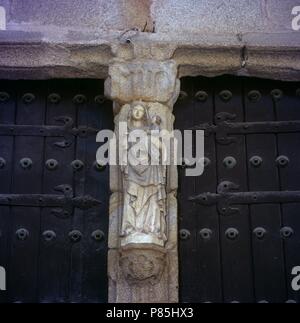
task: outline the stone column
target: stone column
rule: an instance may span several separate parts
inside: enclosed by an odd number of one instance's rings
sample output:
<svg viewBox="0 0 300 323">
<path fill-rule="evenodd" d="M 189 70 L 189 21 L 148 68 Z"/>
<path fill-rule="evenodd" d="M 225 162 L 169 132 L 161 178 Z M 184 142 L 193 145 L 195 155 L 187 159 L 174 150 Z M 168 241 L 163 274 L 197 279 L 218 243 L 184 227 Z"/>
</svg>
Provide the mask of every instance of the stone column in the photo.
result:
<svg viewBox="0 0 300 323">
<path fill-rule="evenodd" d="M 115 303 L 124 302 L 178 302 L 178 264 L 177 241 L 177 202 L 176 198 L 177 182 L 177 166 L 168 166 L 164 168 L 156 168 L 149 173 L 158 172 L 155 180 L 148 176 L 149 186 L 141 182 L 130 181 L 130 171 L 121 166 L 110 166 L 110 187 L 112 194 L 110 200 L 108 269 L 109 283 L 109 302 Z M 161 129 L 172 130 L 174 119 L 172 112 L 172 107 L 178 96 L 180 84 L 177 75 L 177 67 L 175 61 L 169 60 L 135 59 L 129 61 L 117 59 L 109 67 L 109 75 L 105 83 L 105 94 L 114 101 L 115 125 L 115 133 L 118 134 L 120 121 L 128 122 L 130 114 L 136 106 L 144 115 L 145 120 L 158 120 L 157 124 L 153 123 Z M 150 229 L 148 224 L 140 223 L 132 227 L 128 223 L 136 220 L 135 216 L 147 220 L 148 214 L 152 215 Z M 139 205 L 145 203 L 146 207 L 141 209 Z M 154 210 L 158 212 L 159 218 L 155 217 Z M 135 200 L 140 201 L 135 208 Z M 150 196 L 146 202 L 144 196 Z M 152 203 L 147 207 L 146 203 Z M 158 179 L 160 174 L 162 179 Z"/>
</svg>

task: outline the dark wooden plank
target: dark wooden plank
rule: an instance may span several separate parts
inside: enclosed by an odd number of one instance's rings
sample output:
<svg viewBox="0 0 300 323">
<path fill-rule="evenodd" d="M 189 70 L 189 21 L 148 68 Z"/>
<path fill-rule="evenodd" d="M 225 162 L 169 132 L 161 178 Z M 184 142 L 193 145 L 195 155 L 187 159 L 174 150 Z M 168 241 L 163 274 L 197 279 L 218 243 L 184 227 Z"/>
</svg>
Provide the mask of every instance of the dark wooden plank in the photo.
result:
<svg viewBox="0 0 300 323">
<path fill-rule="evenodd" d="M 31 207 L 12 207 L 12 225 L 11 248 L 9 270 L 10 274 L 8 283 L 10 287 L 9 292 L 11 302 L 32 302 L 37 300 L 37 282 L 38 260 L 40 217 L 40 209 Z M 40 193 L 42 184 L 43 143 L 43 137 L 16 137 L 15 142 L 15 151 L 13 180 L 12 191 L 15 193 Z M 43 124 L 45 116 L 45 108 L 44 91 L 42 83 L 37 81 L 19 81 L 18 86 L 17 108 L 16 121 L 17 124 Z M 22 158 L 30 158 L 33 163 L 31 167 L 25 169 L 21 167 L 20 162 Z M 29 234 L 27 238 L 23 240 L 19 239 L 16 234 L 17 230 L 25 228 Z M 24 94 L 29 93 L 34 94 L 35 98 L 32 102 L 28 103 L 24 102 Z"/>
<path fill-rule="evenodd" d="M 80 302 L 82 297 L 82 286 L 83 264 L 82 242 L 85 237 L 84 228 L 84 211 L 76 208 L 75 207 L 73 216 L 71 220 L 71 230 L 78 230 L 82 236 L 77 242 L 72 242 L 70 253 L 70 269 L 69 284 L 70 288 L 69 293 L 70 302 Z M 85 178 L 86 150 L 86 138 L 77 137 L 76 139 L 72 163 L 76 161 L 81 161 L 84 165 L 81 169 L 75 170 L 71 165 L 73 173 L 73 189 L 76 196 L 84 195 Z M 80 104 L 73 102 L 73 109 L 76 115 L 76 128 L 80 125 L 86 126 L 86 115 L 88 112 L 88 101 L 91 99 L 86 96 L 84 86 L 84 82 L 78 80 L 72 89 L 74 92 L 74 96 L 83 94 L 86 99 Z"/>
<path fill-rule="evenodd" d="M 235 301 L 242 302 L 253 302 L 253 286 L 251 250 L 251 241 L 250 226 L 248 216 L 248 208 L 245 206 L 239 206 L 240 213 L 220 217 L 220 226 L 223 276 L 224 302 L 231 302 Z M 216 157 L 217 161 L 218 184 L 224 181 L 229 181 L 239 185 L 239 191 L 247 191 L 247 186 L 246 153 L 244 136 L 236 136 L 236 141 L 227 145 L 217 144 L 217 153 Z M 241 79 L 227 76 L 215 79 L 215 113 L 224 112 L 237 115 L 234 121 L 243 121 L 244 117 L 243 113 L 242 88 L 242 84 Z M 226 236 L 227 230 L 232 228 L 238 231 L 238 235 L 235 239 L 231 239 Z M 230 91 L 232 94 L 232 98 L 228 100 L 222 99 L 222 95 L 223 91 Z M 226 161 L 228 157 L 234 157 L 237 164 L 233 167 L 234 161 L 226 167 Z"/>
<path fill-rule="evenodd" d="M 108 217 L 109 197 L 109 166 L 99 171 L 95 166 L 97 148 L 101 145 L 96 142 L 95 136 L 91 136 L 85 139 L 85 146 L 78 144 L 78 147 L 84 147 L 85 166 L 83 171 L 84 181 L 83 193 L 90 195 L 103 202 L 98 206 L 84 211 L 82 217 L 82 225 L 83 237 L 81 245 L 82 261 L 81 300 L 84 302 L 107 302 L 107 265 Z M 107 100 L 102 103 L 96 103 L 95 98 L 99 95 L 103 95 L 104 89 L 102 80 L 97 81 L 93 79 L 89 81 L 85 80 L 81 87 L 82 92 L 86 93 L 88 99 L 88 103 L 85 111 L 84 107 L 79 109 L 78 120 L 78 125 L 86 125 L 98 129 L 113 129 L 113 123 L 112 102 Z M 98 230 L 103 231 L 104 237 L 98 240 L 91 235 Z M 78 154 L 84 154 L 79 149 Z"/>
<path fill-rule="evenodd" d="M 95 168 L 96 151 L 99 145 L 93 136 L 74 140 L 69 147 L 58 147 L 55 143 L 63 141 L 62 137 L 15 137 L 15 154 L 13 154 L 14 138 L 1 136 L 0 141 L 1 152 L 9 165 L 1 170 L 1 179 L 0 192 L 56 194 L 55 187 L 62 184 L 67 184 L 73 187 L 74 192 L 77 196 L 88 194 L 102 201 L 101 206 L 85 211 L 76 209 L 70 218 L 62 219 L 54 216 L 49 208 L 13 207 L 9 217 L 9 208 L 0 207 L 1 248 L 0 259 L 8 270 L 8 296 L 1 292 L 1 301 L 24 302 L 107 302 L 107 242 L 109 193 L 108 176 L 108 167 L 100 171 Z M 0 108 L 0 123 L 15 123 L 15 108 L 18 99 L 18 106 L 16 117 L 17 124 L 59 124 L 56 118 L 62 116 L 72 117 L 75 126 L 89 126 L 109 129 L 113 128 L 112 104 L 107 100 L 103 105 L 95 102 L 96 95 L 103 94 L 103 81 L 87 80 L 52 80 L 54 81 L 20 82 L 16 99 L 12 90 L 17 88 L 17 82 L 12 82 L 11 92 L 11 100 Z M 88 99 L 86 104 L 76 105 L 73 100 L 74 96 L 84 91 Z M 33 161 L 32 167 L 25 170 L 20 166 L 19 162 L 22 157 L 30 157 Z M 29 235 L 25 240 L 17 239 L 15 232 L 20 228 L 28 229 Z M 76 159 L 80 159 L 85 163 L 82 171 L 75 172 L 71 164 Z M 78 242 L 71 241 L 69 234 L 74 229 L 80 230 L 82 237 Z M 57 159 L 58 167 L 50 171 L 45 165 L 48 159 Z M 23 103 L 22 95 L 29 92 L 35 94 L 35 99 L 29 103 Z M 46 99 L 50 93 L 58 93 L 61 98 L 57 104 Z M 94 239 L 92 234 L 100 230 L 104 233 L 101 240 Z M 54 239 L 50 240 L 46 232 L 54 233 Z M 9 172 L 12 167 L 14 172 L 11 181 Z M 7 90 L 8 81 L 0 88 Z"/>
<path fill-rule="evenodd" d="M 189 177 L 185 176 L 185 167 L 178 166 L 178 173 L 179 184 L 178 195 L 179 232 L 179 244 L 180 248 L 179 255 L 179 264 L 182 264 L 180 276 L 180 295 L 181 301 L 188 302 L 193 302 L 198 299 L 199 291 L 199 287 L 196 282 L 198 275 L 198 269 L 194 259 L 197 259 L 197 232 L 195 222 L 196 207 L 192 203 L 188 201 L 188 198 L 194 194 L 195 181 L 193 177 Z M 174 128 L 179 130 L 188 129 L 193 125 L 193 118 L 187 118 L 187 115 L 193 116 L 195 102 L 193 99 L 193 86 L 195 79 L 193 78 L 185 78 L 181 84 L 181 94 L 177 102 L 174 107 L 175 123 Z M 190 234 L 185 239 L 181 233 L 187 232 Z"/>
<path fill-rule="evenodd" d="M 10 136 L 0 136 L 0 157 L 4 159 L 0 168 L 0 194 L 11 193 L 11 185 L 12 167 L 14 159 L 14 138 Z M 12 225 L 10 213 L 10 207 L 1 206 L 0 209 L 0 266 L 3 266 L 6 270 L 8 278 L 10 275 L 9 263 L 10 243 L 11 225 Z M 15 93 L 14 82 L 10 81 L 0 81 L 0 92 L 6 92 L 10 97 L 5 101 L 0 102 L 0 124 L 15 124 Z M 8 289 L 11 289 L 9 284 L 6 291 L 0 291 L 0 303 L 8 302 Z"/>
<path fill-rule="evenodd" d="M 193 215 L 195 222 L 196 235 L 197 261 L 195 265 L 197 269 L 197 275 L 193 278 L 195 283 L 197 284 L 198 294 L 195 295 L 195 301 L 204 302 L 221 302 L 223 298 L 221 263 L 221 256 L 219 226 L 219 216 L 215 206 L 209 206 L 197 205 L 195 213 Z M 194 108 L 193 121 L 195 125 L 205 122 L 214 123 L 214 109 L 213 105 L 214 95 L 213 80 L 208 78 L 196 78 L 194 82 Z M 196 195 L 205 192 L 216 192 L 217 183 L 216 158 L 216 152 L 214 135 L 205 136 L 205 158 L 209 159 L 208 163 L 204 170 L 203 174 L 194 178 L 195 182 L 194 193 Z M 203 90 L 207 95 L 207 99 L 203 100 Z"/>
<path fill-rule="evenodd" d="M 210 207 L 197 205 L 192 203 L 188 200 L 190 196 L 206 191 L 216 191 L 216 170 L 214 136 L 205 137 L 205 156 L 210 159 L 210 164 L 206 169 L 203 175 L 196 177 L 187 177 L 185 174 L 185 168 L 179 167 L 179 192 L 178 197 L 179 201 L 179 226 L 180 230 L 187 230 L 191 233 L 189 239 L 180 239 L 180 287 L 181 301 L 188 302 L 220 302 L 222 298 L 221 273 L 220 266 L 219 231 L 218 215 L 215 206 Z M 200 123 L 213 121 L 213 89 L 210 79 L 206 78 L 184 78 L 181 86 L 183 93 L 174 108 L 175 120 L 175 128 L 180 129 L 182 131 Z M 209 239 L 203 238 L 203 230 L 211 230 L 212 234 Z M 193 117 L 186 118 L 187 114 Z M 204 91 L 208 95 L 206 99 Z M 195 148 L 195 142 L 193 142 L 193 148 Z"/>
<path fill-rule="evenodd" d="M 41 226 L 39 268 L 39 302 L 70 302 L 69 294 L 70 290 L 69 282 L 70 272 L 70 254 L 72 245 L 68 236 L 69 233 L 72 229 L 72 213 L 69 218 L 63 219 L 59 218 L 52 214 L 50 208 L 44 208 L 42 212 Z M 45 152 L 44 161 L 55 159 L 58 163 L 57 169 L 49 170 L 44 163 L 43 193 L 54 194 L 58 193 L 54 188 L 64 183 L 73 187 L 73 172 L 71 163 L 74 158 L 74 154 L 76 142 L 74 140 L 69 147 L 62 148 L 54 144 L 60 142 L 64 139 L 60 137 L 53 137 L 45 139 Z M 76 110 L 72 101 L 73 98 L 76 93 L 76 83 L 70 80 L 53 80 L 48 82 L 46 98 L 51 94 L 56 93 L 60 95 L 61 99 L 58 103 L 52 103 L 47 98 L 47 110 L 46 123 L 50 125 L 62 124 L 56 120 L 57 117 L 66 116 L 72 118 L 76 124 Z M 42 234 L 48 231 L 53 231 L 56 237 L 48 242 Z"/>
<path fill-rule="evenodd" d="M 275 204 L 250 205 L 250 213 L 251 227 L 248 229 L 253 232 L 257 228 L 263 228 L 267 233 L 260 239 L 252 232 L 252 240 L 254 271 L 254 286 L 256 301 L 281 302 L 285 300 L 285 286 L 282 243 L 279 234 L 281 223 L 280 205 Z M 276 136 L 272 134 L 255 134 L 246 136 L 249 191 L 258 191 L 279 190 L 279 179 L 275 161 L 277 153 L 276 142 Z M 272 100 L 270 94 L 271 87 L 268 81 L 262 80 L 251 80 L 245 79 L 245 117 L 246 121 L 273 121 L 275 118 Z M 251 101 L 248 96 L 249 92 L 255 90 L 261 92 L 261 98 L 257 101 Z M 254 166 L 250 161 L 253 156 L 258 156 L 262 159 L 262 163 L 258 166 Z"/>
<path fill-rule="evenodd" d="M 282 216 L 282 221 L 281 226 L 291 228 L 294 232 L 290 237 L 282 238 L 285 252 L 285 261 L 287 293 L 286 299 L 298 302 L 300 302 L 300 297 L 299 292 L 293 290 L 291 286 L 291 282 L 294 276 L 291 275 L 292 267 L 300 265 L 300 255 L 299 251 L 300 243 L 300 221 L 299 217 L 300 207 L 300 203 L 295 203 L 291 204 L 284 204 L 281 206 Z M 300 145 L 300 133 L 295 133 L 291 134 L 277 134 L 278 146 L 278 156 L 285 156 L 289 158 L 289 163 L 283 167 L 278 167 L 279 172 L 280 186 L 280 190 L 300 190 L 300 153 L 299 149 Z M 300 83 L 274 83 L 274 88 L 282 89 L 283 93 L 282 99 L 274 102 L 277 120 L 300 120 L 300 96 L 296 96 L 296 90 L 300 88 Z"/>
</svg>

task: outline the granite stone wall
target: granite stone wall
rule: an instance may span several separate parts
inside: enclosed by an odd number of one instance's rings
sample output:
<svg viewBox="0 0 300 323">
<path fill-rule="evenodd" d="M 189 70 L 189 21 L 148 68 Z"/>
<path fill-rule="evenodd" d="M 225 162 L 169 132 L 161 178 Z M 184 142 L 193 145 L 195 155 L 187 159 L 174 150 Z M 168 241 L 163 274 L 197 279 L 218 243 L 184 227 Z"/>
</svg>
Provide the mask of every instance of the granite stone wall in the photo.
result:
<svg viewBox="0 0 300 323">
<path fill-rule="evenodd" d="M 6 31 L 0 31 L 0 76 L 11 78 L 87 77 L 106 77 L 111 59 L 117 56 L 127 57 L 134 56 L 138 46 L 143 43 L 156 54 L 163 47 L 168 47 L 166 58 L 175 59 L 178 63 L 180 76 L 191 75 L 205 75 L 212 76 L 225 73 L 293 80 L 300 78 L 300 31 L 292 30 L 292 9 L 296 6 L 300 6 L 300 0 L 145 0 L 0 0 L 0 5 L 6 9 Z"/>
</svg>

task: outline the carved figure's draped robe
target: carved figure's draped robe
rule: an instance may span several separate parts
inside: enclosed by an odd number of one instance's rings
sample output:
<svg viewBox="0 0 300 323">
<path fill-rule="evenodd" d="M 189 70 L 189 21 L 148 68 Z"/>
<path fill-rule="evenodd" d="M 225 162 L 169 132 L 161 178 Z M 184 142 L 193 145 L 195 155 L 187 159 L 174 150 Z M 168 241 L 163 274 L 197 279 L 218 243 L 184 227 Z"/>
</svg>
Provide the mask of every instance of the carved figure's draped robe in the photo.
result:
<svg viewBox="0 0 300 323">
<path fill-rule="evenodd" d="M 166 202 L 165 179 L 165 173 L 166 167 L 157 163 L 157 165 L 149 165 L 151 156 L 152 160 L 159 160 L 159 156 L 160 150 L 158 140 L 151 140 L 151 144 L 148 145 L 145 140 L 136 145 L 129 145 L 128 154 L 128 161 L 127 166 L 123 167 L 124 191 L 124 205 L 121 232 L 121 236 L 127 236 L 134 233 L 143 233 L 151 236 L 163 242 L 167 240 L 166 235 Z M 139 164 L 130 163 L 131 159 L 134 160 L 138 150 L 139 152 Z M 148 162 L 148 165 L 144 165 L 143 162 Z"/>
</svg>

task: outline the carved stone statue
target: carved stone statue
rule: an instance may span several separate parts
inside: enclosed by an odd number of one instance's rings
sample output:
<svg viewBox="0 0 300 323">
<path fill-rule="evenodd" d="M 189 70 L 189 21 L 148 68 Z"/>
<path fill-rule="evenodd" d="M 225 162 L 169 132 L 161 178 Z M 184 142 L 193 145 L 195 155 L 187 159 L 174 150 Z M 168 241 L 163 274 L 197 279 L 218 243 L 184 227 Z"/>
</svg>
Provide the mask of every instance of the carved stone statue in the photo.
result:
<svg viewBox="0 0 300 323">
<path fill-rule="evenodd" d="M 168 163 L 174 157 L 172 147 L 168 147 L 168 134 L 173 131 L 174 116 L 171 111 L 180 91 L 180 82 L 177 77 L 178 67 L 175 61 L 170 59 L 164 48 L 159 51 L 159 56 L 154 58 L 151 49 L 140 42 L 134 42 L 132 50 L 135 58 L 131 59 L 117 55 L 108 70 L 108 77 L 105 82 L 105 94 L 114 101 L 113 105 L 115 116 L 115 130 L 118 146 L 118 164 L 110 166 L 110 187 L 112 194 L 110 199 L 108 272 L 109 276 L 109 301 L 127 303 L 154 302 L 178 302 L 177 208 L 176 196 L 177 184 L 177 167 Z M 145 139 L 136 144 L 130 140 L 130 134 L 134 136 L 135 130 L 146 133 Z M 135 155 L 139 153 L 139 163 L 135 163 Z M 123 164 L 123 152 L 127 154 Z M 171 48 L 167 46 L 168 54 Z M 126 129 L 129 135 L 125 135 Z"/>
<path fill-rule="evenodd" d="M 123 213 L 121 227 L 121 246 L 131 243 L 150 243 L 163 246 L 167 239 L 166 234 L 166 167 L 160 164 L 161 148 L 160 142 L 156 136 L 160 127 L 160 116 L 155 116 L 150 118 L 147 108 L 142 102 L 134 102 L 129 110 L 127 123 L 129 139 L 132 131 L 137 130 L 143 130 L 146 135 L 138 144 L 128 142 L 122 146 L 126 147 L 127 157 L 127 164 L 121 167 L 123 181 L 124 195 Z M 139 157 L 137 161 L 136 155 Z"/>
</svg>

